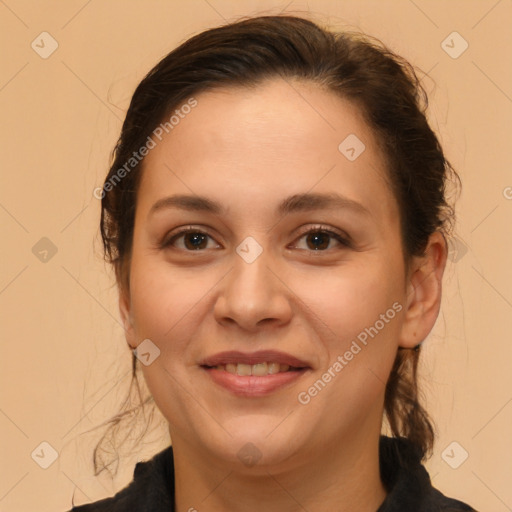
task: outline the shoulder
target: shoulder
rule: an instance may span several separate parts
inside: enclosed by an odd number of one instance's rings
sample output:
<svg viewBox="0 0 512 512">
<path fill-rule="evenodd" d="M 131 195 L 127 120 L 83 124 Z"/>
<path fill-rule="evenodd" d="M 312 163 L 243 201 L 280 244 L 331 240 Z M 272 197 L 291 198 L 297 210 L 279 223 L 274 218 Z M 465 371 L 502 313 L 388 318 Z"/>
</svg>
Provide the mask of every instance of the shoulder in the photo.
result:
<svg viewBox="0 0 512 512">
<path fill-rule="evenodd" d="M 157 512 L 161 511 L 172 512 L 174 503 L 174 471 L 172 447 L 170 446 L 157 454 L 149 461 L 136 463 L 133 480 L 124 488 L 112 497 L 103 499 L 95 502 L 78 506 L 72 508 L 67 512 L 128 512 L 147 511 L 149 506 L 152 512 Z"/>
<path fill-rule="evenodd" d="M 382 436 L 380 443 L 380 458 L 381 478 L 388 491 L 388 496 L 376 512 L 401 512 L 414 510 L 416 512 L 477 512 L 474 508 L 463 502 L 446 496 L 432 486 L 430 478 L 425 468 L 421 463 L 421 456 L 411 443 L 403 438 L 391 438 Z"/>
<path fill-rule="evenodd" d="M 447 497 L 438 490 L 433 487 L 431 493 L 432 497 L 431 498 L 432 504 L 438 508 L 432 508 L 432 510 L 443 512 L 477 512 L 476 510 L 467 504 L 455 499 Z"/>
</svg>

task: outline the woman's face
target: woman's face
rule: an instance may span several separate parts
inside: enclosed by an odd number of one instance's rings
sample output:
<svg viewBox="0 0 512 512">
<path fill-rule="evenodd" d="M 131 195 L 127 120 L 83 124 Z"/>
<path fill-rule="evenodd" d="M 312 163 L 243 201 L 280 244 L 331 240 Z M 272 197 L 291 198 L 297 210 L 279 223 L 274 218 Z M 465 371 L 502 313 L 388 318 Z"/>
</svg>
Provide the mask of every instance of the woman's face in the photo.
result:
<svg viewBox="0 0 512 512">
<path fill-rule="evenodd" d="M 130 296 L 120 301 L 128 341 L 135 346 L 146 340 L 139 353 L 145 378 L 156 403 L 168 421 L 173 444 L 185 443 L 192 449 L 238 465 L 259 458 L 259 464 L 296 464 L 321 449 L 330 456 L 334 451 L 355 449 L 380 430 L 385 386 L 398 346 L 414 346 L 417 342 L 406 328 L 409 287 L 404 266 L 397 203 L 387 183 L 383 155 L 357 107 L 315 85 L 276 79 L 252 89 L 221 89 L 196 95 L 197 104 L 146 155 L 137 201 L 130 276 Z M 287 364 L 298 369 L 285 371 Z M 190 228 L 190 234 L 177 233 Z"/>
</svg>

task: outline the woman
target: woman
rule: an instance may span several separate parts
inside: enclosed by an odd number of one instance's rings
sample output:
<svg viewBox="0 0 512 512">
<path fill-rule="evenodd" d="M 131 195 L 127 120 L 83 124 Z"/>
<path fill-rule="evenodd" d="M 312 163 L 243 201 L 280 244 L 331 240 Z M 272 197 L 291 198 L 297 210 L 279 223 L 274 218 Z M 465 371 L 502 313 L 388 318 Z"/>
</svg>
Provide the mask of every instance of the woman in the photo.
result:
<svg viewBox="0 0 512 512">
<path fill-rule="evenodd" d="M 443 196 L 449 173 L 456 177 L 425 117 L 426 96 L 411 66 L 373 39 L 356 33 L 333 34 L 300 17 L 256 17 L 203 32 L 171 52 L 140 83 L 132 99 L 103 189 L 101 229 L 106 255 L 115 268 L 126 339 L 142 368 L 149 390 L 168 423 L 173 445 L 135 468 L 134 480 L 114 497 L 72 509 L 76 511 L 275 511 L 469 511 L 473 508 L 434 489 L 421 462 L 431 453 L 435 433 L 427 414 L 419 403 L 416 373 L 421 344 L 434 326 L 440 307 L 443 274 L 447 256 L 446 237 L 454 213 Z M 391 437 L 380 434 L 387 424 Z"/>
</svg>

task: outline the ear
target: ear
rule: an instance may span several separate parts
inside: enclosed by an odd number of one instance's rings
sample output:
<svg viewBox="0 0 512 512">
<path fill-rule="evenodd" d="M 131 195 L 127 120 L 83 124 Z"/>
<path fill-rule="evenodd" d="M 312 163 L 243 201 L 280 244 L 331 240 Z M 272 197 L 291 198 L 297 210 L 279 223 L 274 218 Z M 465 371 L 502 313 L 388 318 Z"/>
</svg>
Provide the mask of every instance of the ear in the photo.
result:
<svg viewBox="0 0 512 512">
<path fill-rule="evenodd" d="M 442 280 L 447 258 L 447 246 L 445 238 L 441 232 L 437 231 L 430 236 L 424 256 L 419 257 L 413 257 L 407 283 L 407 300 L 405 318 L 399 338 L 399 346 L 405 348 L 413 348 L 424 340 L 431 331 L 439 314 L 442 292 Z"/>
<path fill-rule="evenodd" d="M 133 322 L 132 312 L 131 307 L 131 302 L 129 296 L 129 292 L 120 289 L 119 294 L 119 309 L 122 322 L 125 333 L 125 337 L 128 344 L 132 349 L 136 348 L 135 333 Z"/>
</svg>

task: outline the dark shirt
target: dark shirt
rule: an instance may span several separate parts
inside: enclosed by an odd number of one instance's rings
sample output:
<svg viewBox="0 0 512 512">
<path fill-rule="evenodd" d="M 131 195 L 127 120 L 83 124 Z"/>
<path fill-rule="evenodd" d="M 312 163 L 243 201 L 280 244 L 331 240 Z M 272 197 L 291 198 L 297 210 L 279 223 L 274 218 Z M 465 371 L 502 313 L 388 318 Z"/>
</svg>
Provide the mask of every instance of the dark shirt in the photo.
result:
<svg viewBox="0 0 512 512">
<path fill-rule="evenodd" d="M 387 497 L 376 512 L 476 512 L 473 508 L 457 500 L 448 498 L 432 486 L 428 473 L 422 465 L 418 454 L 407 440 L 380 436 L 380 468 L 382 481 L 388 492 Z M 72 508 L 70 512 L 172 512 L 174 508 L 174 470 L 172 446 L 171 445 L 146 462 L 138 462 L 135 467 L 133 480 L 113 497 L 104 499 L 96 502 Z"/>
</svg>

